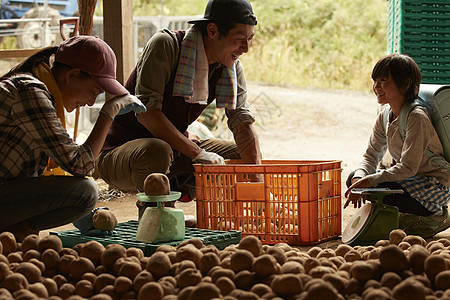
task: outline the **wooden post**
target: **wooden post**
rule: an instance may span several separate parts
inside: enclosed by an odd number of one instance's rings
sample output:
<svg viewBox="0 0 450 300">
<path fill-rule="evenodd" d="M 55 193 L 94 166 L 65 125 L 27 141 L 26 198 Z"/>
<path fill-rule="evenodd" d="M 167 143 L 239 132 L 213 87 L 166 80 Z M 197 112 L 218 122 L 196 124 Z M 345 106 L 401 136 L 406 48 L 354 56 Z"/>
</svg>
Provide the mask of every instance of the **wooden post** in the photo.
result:
<svg viewBox="0 0 450 300">
<path fill-rule="evenodd" d="M 109 44 L 116 54 L 117 60 L 117 80 L 123 84 L 125 83 L 134 67 L 133 30 L 133 0 L 108 0 L 103 2 L 103 20 L 104 40 Z"/>
</svg>

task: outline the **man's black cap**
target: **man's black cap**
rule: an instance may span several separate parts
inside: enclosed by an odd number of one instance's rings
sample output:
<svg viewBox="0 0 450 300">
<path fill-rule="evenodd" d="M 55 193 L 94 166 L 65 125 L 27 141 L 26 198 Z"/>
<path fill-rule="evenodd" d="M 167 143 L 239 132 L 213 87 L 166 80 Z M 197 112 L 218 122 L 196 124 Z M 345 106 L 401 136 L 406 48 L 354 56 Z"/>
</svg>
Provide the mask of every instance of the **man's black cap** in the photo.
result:
<svg viewBox="0 0 450 300">
<path fill-rule="evenodd" d="M 246 0 L 210 0 L 206 6 L 205 13 L 203 18 L 189 21 L 187 23 L 194 24 L 207 21 L 220 21 L 225 22 L 240 23 L 250 25 L 257 25 L 257 21 L 256 17 L 253 12 L 251 4 Z"/>
</svg>

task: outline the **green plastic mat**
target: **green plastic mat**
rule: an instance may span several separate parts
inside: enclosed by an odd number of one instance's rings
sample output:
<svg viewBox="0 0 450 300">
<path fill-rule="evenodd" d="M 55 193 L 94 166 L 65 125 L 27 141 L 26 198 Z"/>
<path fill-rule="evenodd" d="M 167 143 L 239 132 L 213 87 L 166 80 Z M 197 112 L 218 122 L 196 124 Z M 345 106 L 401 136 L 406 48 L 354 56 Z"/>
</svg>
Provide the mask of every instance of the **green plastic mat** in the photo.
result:
<svg viewBox="0 0 450 300">
<path fill-rule="evenodd" d="M 122 223 L 119 223 L 115 229 L 117 233 L 111 236 L 101 237 L 94 237 L 82 235 L 78 229 L 58 232 L 50 232 L 50 234 L 58 236 L 61 240 L 64 247 L 71 248 L 80 243 L 85 243 L 92 240 L 98 241 L 105 246 L 109 244 L 119 244 L 127 248 L 133 247 L 141 249 L 144 253 L 145 256 L 149 256 L 155 252 L 160 245 L 169 245 L 176 246 L 184 240 L 177 241 L 158 243 L 153 244 L 136 241 L 135 236 L 138 226 L 138 221 L 134 220 Z M 192 228 L 186 228 L 185 237 L 184 241 L 193 238 L 201 239 L 205 245 L 213 245 L 221 250 L 232 244 L 238 244 L 242 237 L 241 231 L 220 231 Z"/>
</svg>

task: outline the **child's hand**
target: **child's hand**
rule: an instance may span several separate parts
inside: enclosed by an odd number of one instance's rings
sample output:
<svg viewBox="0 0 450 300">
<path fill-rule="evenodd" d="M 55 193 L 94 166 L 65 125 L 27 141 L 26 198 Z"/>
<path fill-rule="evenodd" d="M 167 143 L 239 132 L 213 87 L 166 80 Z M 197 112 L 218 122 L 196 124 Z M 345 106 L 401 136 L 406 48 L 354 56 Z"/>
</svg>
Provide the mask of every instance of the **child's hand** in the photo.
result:
<svg viewBox="0 0 450 300">
<path fill-rule="evenodd" d="M 351 190 L 355 188 L 366 188 L 371 187 L 371 185 L 367 178 L 362 178 L 357 181 L 351 185 L 345 193 L 345 197 L 349 198 L 348 199 L 344 205 L 344 209 L 351 203 L 353 203 L 355 209 L 356 208 L 360 208 L 361 206 L 361 202 L 365 203 L 365 199 L 362 195 L 356 194 L 351 193 Z"/>
</svg>

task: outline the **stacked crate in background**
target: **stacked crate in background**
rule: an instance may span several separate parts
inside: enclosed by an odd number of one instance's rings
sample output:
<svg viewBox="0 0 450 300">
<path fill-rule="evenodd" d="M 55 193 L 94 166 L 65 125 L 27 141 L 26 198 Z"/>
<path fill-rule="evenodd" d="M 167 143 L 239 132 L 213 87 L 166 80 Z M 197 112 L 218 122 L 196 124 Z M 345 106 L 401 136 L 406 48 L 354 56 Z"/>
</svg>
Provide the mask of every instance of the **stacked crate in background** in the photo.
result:
<svg viewBox="0 0 450 300">
<path fill-rule="evenodd" d="M 422 75 L 422 83 L 433 84 L 450 84 L 450 1 L 446 0 L 389 0 L 388 9 L 387 53 L 400 53 L 409 55 L 415 60 L 419 67 Z"/>
</svg>

